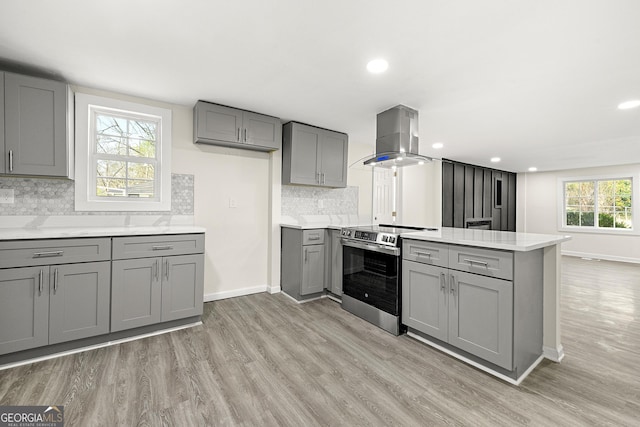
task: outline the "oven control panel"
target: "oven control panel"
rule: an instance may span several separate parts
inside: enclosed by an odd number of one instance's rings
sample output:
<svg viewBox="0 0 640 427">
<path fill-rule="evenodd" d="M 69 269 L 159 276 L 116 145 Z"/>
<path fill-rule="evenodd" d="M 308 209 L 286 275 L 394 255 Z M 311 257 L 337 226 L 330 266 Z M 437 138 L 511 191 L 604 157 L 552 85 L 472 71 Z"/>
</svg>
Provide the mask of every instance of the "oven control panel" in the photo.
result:
<svg viewBox="0 0 640 427">
<path fill-rule="evenodd" d="M 341 229 L 341 236 L 343 237 L 361 241 L 375 243 L 382 245 L 389 246 L 397 246 L 399 242 L 398 236 L 392 234 L 381 232 L 366 231 L 354 229 Z"/>
</svg>

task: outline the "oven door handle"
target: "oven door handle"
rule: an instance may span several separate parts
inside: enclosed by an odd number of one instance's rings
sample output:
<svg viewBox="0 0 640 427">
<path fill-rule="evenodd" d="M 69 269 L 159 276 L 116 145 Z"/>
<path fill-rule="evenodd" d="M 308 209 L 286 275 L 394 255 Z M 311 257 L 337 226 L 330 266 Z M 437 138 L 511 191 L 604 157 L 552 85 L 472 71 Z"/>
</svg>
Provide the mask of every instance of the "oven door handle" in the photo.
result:
<svg viewBox="0 0 640 427">
<path fill-rule="evenodd" d="M 345 246 L 347 246 L 365 250 L 387 254 L 395 256 L 400 256 L 400 248 L 394 247 L 387 247 L 358 242 L 342 238 L 341 243 Z"/>
</svg>

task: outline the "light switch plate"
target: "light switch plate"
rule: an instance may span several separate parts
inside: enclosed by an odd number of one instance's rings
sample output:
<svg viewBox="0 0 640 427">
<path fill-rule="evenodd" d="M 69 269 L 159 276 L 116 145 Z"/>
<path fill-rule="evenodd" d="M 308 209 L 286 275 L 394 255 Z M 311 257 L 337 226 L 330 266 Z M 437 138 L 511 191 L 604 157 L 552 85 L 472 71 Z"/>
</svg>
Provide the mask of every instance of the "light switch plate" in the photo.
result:
<svg viewBox="0 0 640 427">
<path fill-rule="evenodd" d="M 0 203 L 5 204 L 13 204 L 14 202 L 14 189 L 0 189 Z"/>
</svg>

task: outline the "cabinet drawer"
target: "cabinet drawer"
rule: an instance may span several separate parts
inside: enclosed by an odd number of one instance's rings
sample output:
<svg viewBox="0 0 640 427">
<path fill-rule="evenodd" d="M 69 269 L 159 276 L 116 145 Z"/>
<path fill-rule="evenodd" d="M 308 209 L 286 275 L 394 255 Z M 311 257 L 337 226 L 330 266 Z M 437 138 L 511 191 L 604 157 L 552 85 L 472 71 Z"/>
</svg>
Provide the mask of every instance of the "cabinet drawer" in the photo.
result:
<svg viewBox="0 0 640 427">
<path fill-rule="evenodd" d="M 113 238 L 113 260 L 126 259 L 179 255 L 200 253 L 204 253 L 204 234 L 184 234 L 182 235 L 165 235 L 143 236 L 119 237 Z"/>
<path fill-rule="evenodd" d="M 448 254 L 449 246 L 447 244 L 424 241 L 418 241 L 408 239 L 410 240 L 403 240 L 403 259 L 436 266 L 447 267 L 449 262 Z"/>
<path fill-rule="evenodd" d="M 325 229 L 312 229 L 308 230 L 303 230 L 303 240 L 302 244 L 305 245 L 324 244 L 325 233 Z"/>
<path fill-rule="evenodd" d="M 453 245 L 449 247 L 449 268 L 462 271 L 508 280 L 513 280 L 513 252 L 471 247 L 457 246 Z"/>
<path fill-rule="evenodd" d="M 0 242 L 0 268 L 28 266 L 49 265 L 110 260 L 111 238 L 88 238 L 86 239 L 64 239 L 30 240 Z"/>
</svg>

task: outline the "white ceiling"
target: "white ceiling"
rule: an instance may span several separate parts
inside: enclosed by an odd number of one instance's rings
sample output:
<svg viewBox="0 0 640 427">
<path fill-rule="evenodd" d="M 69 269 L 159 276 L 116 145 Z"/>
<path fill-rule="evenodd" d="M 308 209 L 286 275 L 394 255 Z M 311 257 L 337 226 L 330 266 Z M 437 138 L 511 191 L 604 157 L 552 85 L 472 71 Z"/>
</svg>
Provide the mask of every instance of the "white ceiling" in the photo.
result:
<svg viewBox="0 0 640 427">
<path fill-rule="evenodd" d="M 519 172 L 536 165 L 540 171 L 640 162 L 640 110 L 617 111 L 616 104 L 629 99 L 640 99 L 640 1 L 634 0 L 438 0 L 224 0 L 136 0 L 87 1 L 83 0 L 4 0 L 0 6 L 0 58 L 6 63 L 36 67 L 73 83 L 188 106 L 202 99 L 347 132 L 352 144 L 362 144 L 374 151 L 376 113 L 400 103 L 420 110 L 420 153 Z M 372 76 L 364 69 L 368 60 L 382 56 L 391 63 L 387 73 Z M 433 150 L 430 145 L 438 140 L 446 144 L 442 150 Z M 503 159 L 496 166 L 488 160 L 495 155 Z"/>
</svg>

